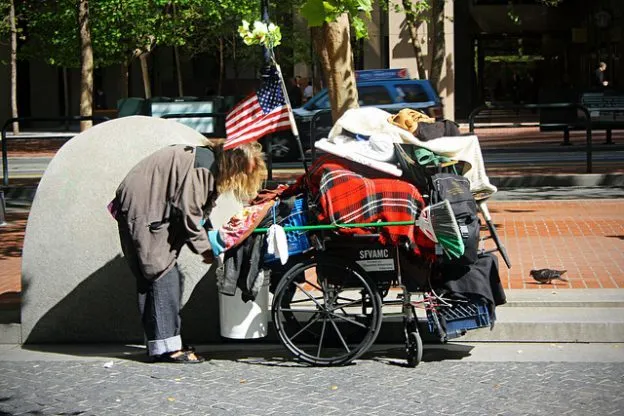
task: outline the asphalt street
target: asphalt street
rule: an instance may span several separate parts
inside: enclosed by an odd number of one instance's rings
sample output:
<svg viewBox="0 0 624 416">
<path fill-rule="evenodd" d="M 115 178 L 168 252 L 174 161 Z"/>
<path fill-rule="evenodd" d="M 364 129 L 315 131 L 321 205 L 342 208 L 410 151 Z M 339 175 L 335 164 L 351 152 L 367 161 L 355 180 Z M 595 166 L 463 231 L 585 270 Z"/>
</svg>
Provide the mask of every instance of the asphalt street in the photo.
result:
<svg viewBox="0 0 624 416">
<path fill-rule="evenodd" d="M 618 186 L 573 186 L 565 185 L 563 186 L 515 186 L 512 188 L 500 188 L 498 192 L 492 196 L 492 200 L 559 200 L 582 199 L 624 198 L 624 187 Z M 15 179 L 20 178 L 40 178 L 52 158 L 40 157 L 32 158 L 9 158 L 8 166 L 9 168 L 9 178 Z M 28 194 L 29 190 L 25 190 L 22 196 L 18 195 L 17 198 L 31 199 L 34 195 Z M 8 200 L 15 195 L 9 195 L 5 193 Z M 15 201 L 10 201 L 6 204 L 11 205 Z M 293 163 L 293 166 L 298 164 Z"/>
<path fill-rule="evenodd" d="M 350 366 L 321 368 L 305 366 L 291 360 L 282 347 L 270 345 L 205 347 L 197 349 L 212 359 L 199 365 L 149 364 L 144 362 L 144 353 L 130 348 L 95 352 L 87 347 L 73 346 L 69 352 L 58 346 L 52 354 L 49 350 L 16 351 L 6 346 L 0 354 L 0 415 L 374 415 L 610 415 L 624 415 L 624 363 L 622 357 L 624 346 L 620 344 L 450 344 L 426 346 L 422 364 L 415 368 L 406 368 L 401 345 L 377 346 Z"/>
<path fill-rule="evenodd" d="M 547 152 L 536 152 L 518 151 L 510 152 L 504 151 L 488 152 L 484 152 L 483 156 L 486 165 L 515 164 L 520 164 L 528 166 L 539 166 L 545 163 L 552 165 L 560 164 L 564 165 L 577 163 L 583 166 L 586 162 L 586 153 L 583 151 L 571 151 L 566 149 L 558 152 L 551 151 Z M 9 177 L 14 177 L 22 175 L 34 175 L 41 176 L 52 158 L 50 157 L 8 157 L 7 164 Z M 624 152 L 619 147 L 609 150 L 594 150 L 592 158 L 594 164 L 603 163 L 612 164 L 619 167 L 624 160 Z M 301 168 L 301 162 L 288 162 L 284 163 L 276 163 L 276 167 L 291 168 Z M 0 161 L 0 167 L 3 165 Z"/>
</svg>

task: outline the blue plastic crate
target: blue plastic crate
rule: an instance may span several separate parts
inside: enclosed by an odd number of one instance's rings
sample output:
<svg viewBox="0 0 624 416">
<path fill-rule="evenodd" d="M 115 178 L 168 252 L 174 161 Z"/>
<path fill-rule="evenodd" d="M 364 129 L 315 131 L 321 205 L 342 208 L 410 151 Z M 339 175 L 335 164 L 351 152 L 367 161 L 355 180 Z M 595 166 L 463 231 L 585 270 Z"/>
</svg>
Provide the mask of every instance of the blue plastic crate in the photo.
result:
<svg viewBox="0 0 624 416">
<path fill-rule="evenodd" d="M 288 245 L 288 250 L 289 256 L 301 253 L 309 249 L 311 245 L 306 231 L 287 231 L 286 234 Z M 303 197 L 296 199 L 291 213 L 281 221 L 277 223 L 283 227 L 290 226 L 300 226 L 307 225 L 307 220 L 304 201 Z M 264 259 L 265 262 L 273 262 L 279 260 L 273 255 L 265 254 Z"/>
<path fill-rule="evenodd" d="M 446 334 L 443 338 L 450 339 L 460 337 L 470 330 L 491 326 L 490 316 L 487 304 L 483 301 L 477 301 L 466 303 L 456 303 L 451 307 L 442 307 L 438 308 L 437 313 L 439 320 L 445 323 Z M 436 325 L 431 314 L 428 314 L 428 318 L 429 330 L 434 333 L 437 333 Z"/>
</svg>

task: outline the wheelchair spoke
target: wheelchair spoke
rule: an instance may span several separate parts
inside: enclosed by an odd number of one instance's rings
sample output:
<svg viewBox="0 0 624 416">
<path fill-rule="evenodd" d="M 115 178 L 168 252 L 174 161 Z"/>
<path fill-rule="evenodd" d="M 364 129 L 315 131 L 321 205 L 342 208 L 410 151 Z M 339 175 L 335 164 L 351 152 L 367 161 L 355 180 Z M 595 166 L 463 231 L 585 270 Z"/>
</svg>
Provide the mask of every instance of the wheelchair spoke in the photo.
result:
<svg viewBox="0 0 624 416">
<path fill-rule="evenodd" d="M 365 324 L 359 322 L 354 318 L 355 319 L 350 319 L 344 316 L 331 312 L 330 314 L 331 316 L 341 320 L 341 321 L 356 325 L 361 327 L 365 329 L 368 328 Z"/>
<path fill-rule="evenodd" d="M 348 345 L 338 327 L 334 321 L 334 320 L 330 318 L 330 321 L 344 348 L 347 352 L 350 352 L 351 351 Z"/>
</svg>

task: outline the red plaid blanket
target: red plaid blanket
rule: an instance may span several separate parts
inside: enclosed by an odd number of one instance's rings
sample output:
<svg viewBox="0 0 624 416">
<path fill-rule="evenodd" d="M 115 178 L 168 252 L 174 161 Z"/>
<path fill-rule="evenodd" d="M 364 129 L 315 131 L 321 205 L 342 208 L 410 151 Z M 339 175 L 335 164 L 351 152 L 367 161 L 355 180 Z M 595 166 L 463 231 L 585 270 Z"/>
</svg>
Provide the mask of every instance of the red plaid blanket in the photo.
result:
<svg viewBox="0 0 624 416">
<path fill-rule="evenodd" d="M 421 194 L 412 184 L 350 162 L 344 159 L 328 155 L 320 158 L 310 168 L 310 182 L 309 187 L 311 194 L 320 210 L 318 217 L 320 223 L 364 223 L 402 221 L 415 221 L 425 204 Z M 388 226 L 380 228 L 342 228 L 341 233 L 349 234 L 380 233 L 380 241 L 385 244 L 397 244 L 408 240 L 415 254 L 429 258 L 434 258 L 434 243 L 422 233 L 420 229 L 412 224 L 404 226 Z M 302 182 L 306 178 L 300 178 L 298 185 Z"/>
</svg>

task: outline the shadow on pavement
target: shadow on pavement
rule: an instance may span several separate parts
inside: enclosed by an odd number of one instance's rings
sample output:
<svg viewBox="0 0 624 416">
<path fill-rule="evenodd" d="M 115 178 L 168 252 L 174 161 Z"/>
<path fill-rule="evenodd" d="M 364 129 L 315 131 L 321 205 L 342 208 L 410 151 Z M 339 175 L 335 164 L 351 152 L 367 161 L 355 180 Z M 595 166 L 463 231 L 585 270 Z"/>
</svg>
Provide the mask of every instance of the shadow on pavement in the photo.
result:
<svg viewBox="0 0 624 416">
<path fill-rule="evenodd" d="M 257 339 L 255 344 L 240 345 L 222 344 L 201 345 L 196 347 L 197 353 L 209 361 L 228 361 L 257 366 L 276 367 L 314 367 L 294 358 L 283 345 L 259 343 Z M 73 356 L 82 359 L 119 360 L 150 364 L 143 345 L 113 345 L 105 344 L 95 345 L 91 344 L 51 345 L 24 345 L 22 350 L 35 353 L 58 354 L 65 356 L 62 360 L 72 360 Z M 374 361 L 382 364 L 408 368 L 404 346 L 397 344 L 385 345 L 375 345 L 366 352 L 359 358 L 346 366 L 354 366 L 363 361 Z M 437 362 L 449 360 L 460 360 L 470 356 L 473 346 L 453 343 L 447 344 L 434 343 L 430 344 L 425 343 L 423 353 L 422 362 Z M 166 363 L 157 363 L 156 365 L 170 365 Z"/>
<path fill-rule="evenodd" d="M 85 279 L 47 311 L 41 311 L 41 305 L 28 303 L 38 301 L 28 296 L 28 288 L 23 288 L 22 309 L 22 325 L 32 325 L 32 329 L 24 339 L 24 344 L 37 343 L 72 343 L 76 342 L 95 343 L 104 341 L 113 342 L 142 342 L 140 323 L 137 305 L 135 283 L 124 258 L 118 255 Z M 37 319 L 39 312 L 41 317 Z"/>
<path fill-rule="evenodd" d="M 39 305 L 28 305 L 28 295 L 22 298 L 22 310 L 29 310 L 27 315 L 31 321 L 32 329 L 25 339 L 24 344 L 51 343 L 143 343 L 143 335 L 138 310 L 135 279 L 130 272 L 125 259 L 118 255 L 79 284 L 39 318 L 37 316 Z M 185 342 L 213 342 L 219 339 L 218 311 L 218 298 L 215 279 L 204 276 L 195 286 L 188 300 L 182 309 L 182 336 Z M 22 292 L 27 295 L 27 289 Z"/>
</svg>

